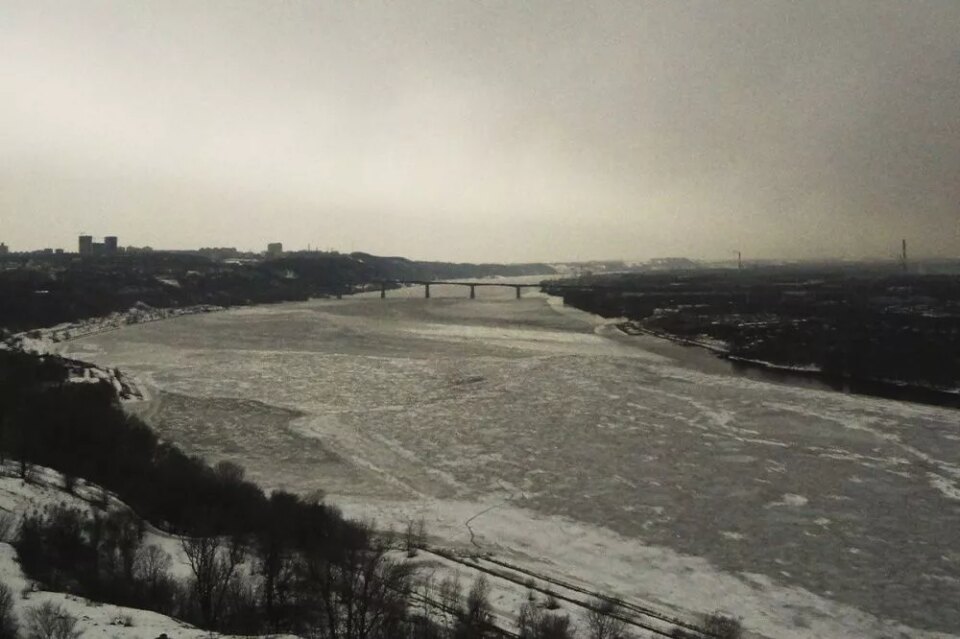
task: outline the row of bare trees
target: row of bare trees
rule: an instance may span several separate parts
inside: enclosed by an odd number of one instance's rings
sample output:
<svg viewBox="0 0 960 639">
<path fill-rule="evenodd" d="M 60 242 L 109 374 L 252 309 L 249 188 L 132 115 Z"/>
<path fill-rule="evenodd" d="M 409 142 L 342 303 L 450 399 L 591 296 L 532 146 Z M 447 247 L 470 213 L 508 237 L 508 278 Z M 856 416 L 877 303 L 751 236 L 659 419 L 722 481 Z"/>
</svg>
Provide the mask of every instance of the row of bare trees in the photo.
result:
<svg viewBox="0 0 960 639">
<path fill-rule="evenodd" d="M 61 505 L 24 517 L 14 542 L 26 575 L 53 589 L 66 590 L 125 605 L 156 610 L 208 629 L 237 634 L 284 633 L 320 639 L 483 639 L 513 635 L 500 628 L 491 601 L 491 586 L 482 574 L 464 594 L 458 573 L 440 579 L 407 556 L 405 539 L 366 533 L 367 544 L 333 550 L 326 545 L 298 546 L 269 537 L 211 536 L 182 537 L 180 543 L 190 577 L 178 580 L 171 576 L 172 557 L 158 546 L 144 541 L 145 524 L 129 509 L 90 513 Z M 517 636 L 521 639 L 622 639 L 629 637 L 624 612 L 616 601 L 598 597 L 588 604 L 579 630 L 550 595 L 540 602 L 532 589 L 516 615 Z M 713 614 L 704 627 L 712 637 L 734 638 L 740 635 L 737 621 Z M 700 633 L 678 632 L 677 637 L 700 637 Z"/>
<path fill-rule="evenodd" d="M 48 587 L 62 589 L 116 603 L 156 610 L 208 629 L 238 634 L 286 633 L 320 639 L 482 639 L 506 636 L 496 623 L 489 582 L 481 575 L 464 594 L 458 574 L 438 580 L 422 571 L 403 553 L 405 544 L 368 534 L 369 544 L 335 551 L 319 544 L 309 549 L 236 536 L 183 537 L 180 543 L 190 578 L 178 580 L 171 576 L 172 558 L 156 544 L 144 543 L 144 524 L 128 510 L 92 515 L 60 505 L 25 517 L 15 543 L 25 572 Z M 519 611 L 519 636 L 523 639 L 572 639 L 575 635 L 569 618 L 534 602 L 532 597 Z M 614 608 L 594 607 L 586 637 L 593 639 L 619 639 L 626 636 Z"/>
</svg>

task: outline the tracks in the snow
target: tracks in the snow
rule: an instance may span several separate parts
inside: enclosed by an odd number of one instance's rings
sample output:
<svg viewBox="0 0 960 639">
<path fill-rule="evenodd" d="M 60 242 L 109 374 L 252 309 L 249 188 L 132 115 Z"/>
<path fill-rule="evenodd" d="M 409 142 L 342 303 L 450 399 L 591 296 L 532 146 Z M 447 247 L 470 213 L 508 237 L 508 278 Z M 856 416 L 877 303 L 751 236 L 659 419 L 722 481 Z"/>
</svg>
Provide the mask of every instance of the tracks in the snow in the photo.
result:
<svg viewBox="0 0 960 639">
<path fill-rule="evenodd" d="M 587 610 L 595 610 L 598 601 L 609 601 L 615 603 L 618 611 L 611 615 L 629 625 L 658 637 L 674 637 L 676 629 L 681 629 L 694 639 L 708 639 L 712 636 L 695 623 L 666 614 L 647 606 L 616 599 L 573 583 L 537 572 L 488 556 L 463 556 L 443 549 L 423 547 L 422 551 L 486 574 L 494 578 L 507 581 Z"/>
<path fill-rule="evenodd" d="M 479 550 L 482 550 L 482 546 L 476 541 L 476 534 L 470 524 L 476 519 L 489 512 L 510 502 L 515 496 L 515 492 L 510 492 L 507 486 L 504 486 L 503 482 L 499 482 L 502 488 L 507 489 L 510 494 L 502 501 L 486 508 L 476 513 L 467 519 L 464 524 L 468 531 L 470 536 L 470 543 Z"/>
</svg>

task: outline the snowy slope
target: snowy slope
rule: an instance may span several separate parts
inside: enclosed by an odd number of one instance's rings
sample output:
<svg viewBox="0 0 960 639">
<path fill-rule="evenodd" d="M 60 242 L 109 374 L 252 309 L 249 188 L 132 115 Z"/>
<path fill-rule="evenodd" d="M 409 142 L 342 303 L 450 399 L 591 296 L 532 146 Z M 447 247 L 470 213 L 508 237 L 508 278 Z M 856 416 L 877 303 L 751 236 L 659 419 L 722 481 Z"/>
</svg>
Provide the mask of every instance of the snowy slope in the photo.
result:
<svg viewBox="0 0 960 639">
<path fill-rule="evenodd" d="M 23 575 L 9 539 L 0 540 L 0 581 L 10 587 L 14 595 L 16 614 L 23 625 L 26 609 L 48 601 L 60 605 L 79 620 L 78 627 L 86 639 L 105 637 L 120 639 L 154 639 L 164 632 L 170 637 L 187 639 L 220 636 L 158 613 L 97 602 L 65 593 L 41 591 Z M 0 512 L 12 513 L 19 518 L 29 512 L 60 504 L 92 512 L 99 507 L 94 504 L 104 493 L 99 486 L 77 479 L 76 496 L 59 489 L 63 485 L 61 474 L 48 468 L 34 467 L 32 481 L 27 483 L 14 476 L 15 466 L 9 462 L 0 468 Z M 143 544 L 159 546 L 174 558 L 170 573 L 179 579 L 188 576 L 189 570 L 178 538 L 148 526 L 144 536 Z M 108 510 L 127 508 L 117 497 L 107 494 Z"/>
</svg>

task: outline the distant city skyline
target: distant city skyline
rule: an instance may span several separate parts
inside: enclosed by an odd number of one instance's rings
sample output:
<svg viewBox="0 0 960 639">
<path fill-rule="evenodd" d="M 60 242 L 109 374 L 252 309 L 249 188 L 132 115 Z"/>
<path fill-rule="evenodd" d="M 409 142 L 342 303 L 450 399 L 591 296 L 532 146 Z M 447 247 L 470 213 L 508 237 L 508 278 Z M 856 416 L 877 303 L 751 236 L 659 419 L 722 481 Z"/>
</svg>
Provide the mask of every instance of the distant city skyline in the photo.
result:
<svg viewBox="0 0 960 639">
<path fill-rule="evenodd" d="M 355 252 L 372 253 L 361 248 L 348 250 L 309 244 L 303 247 L 287 247 L 281 242 L 268 242 L 265 246 L 244 248 L 222 244 L 210 244 L 198 246 L 166 247 L 155 247 L 148 245 L 118 244 L 116 236 L 102 236 L 102 242 L 94 242 L 88 248 L 84 248 L 84 238 L 99 239 L 89 234 L 79 236 L 79 247 L 66 248 L 50 245 L 27 248 L 12 248 L 0 241 L 0 255 L 51 252 L 82 255 L 113 255 L 131 251 L 138 253 L 146 251 L 155 252 L 195 252 L 223 259 L 225 254 L 278 256 L 291 253 L 312 252 L 320 253 L 331 252 L 347 254 Z M 505 260 L 500 263 L 586 263 L 617 262 L 662 265 L 676 260 L 708 263 L 748 264 L 752 262 L 828 262 L 832 261 L 869 262 L 873 261 L 918 262 L 955 259 L 960 261 L 960 256 L 919 254 L 907 257 L 905 240 L 901 240 L 899 251 L 880 255 L 807 257 L 801 258 L 760 256 L 744 257 L 741 252 L 734 251 L 732 255 L 712 256 L 668 255 L 636 257 L 613 256 L 549 260 Z M 420 260 L 417 256 L 380 254 L 384 257 L 391 256 Z M 465 261 L 424 258 L 420 261 Z M 481 263 L 489 260 L 476 260 L 472 263 Z"/>
<path fill-rule="evenodd" d="M 258 254 L 275 255 L 300 252 L 333 252 L 346 253 L 359 252 L 376 254 L 361 247 L 348 249 L 309 243 L 304 246 L 292 246 L 279 242 L 268 242 L 252 247 L 242 247 L 221 243 L 210 243 L 193 246 L 157 246 L 120 243 L 116 236 L 97 236 L 86 232 L 74 237 L 73 248 L 50 244 L 33 247 L 12 247 L 3 243 L 0 253 L 28 253 L 55 249 L 58 253 L 93 254 L 114 254 L 129 249 L 156 251 L 205 251 L 228 250 L 243 254 Z M 742 251 L 733 251 L 730 255 L 708 256 L 679 255 L 618 256 L 585 257 L 581 258 L 546 260 L 506 260 L 502 262 L 550 262 L 554 263 L 619 261 L 628 262 L 655 262 L 674 259 L 689 259 L 706 262 L 797 261 L 819 261 L 848 260 L 852 261 L 893 260 L 904 261 L 906 253 L 906 239 L 901 239 L 892 250 L 884 254 L 849 256 L 844 255 L 796 257 L 780 256 L 744 256 Z M 960 259 L 960 255 L 936 255 L 920 253 L 911 256 L 911 260 L 923 260 L 947 258 Z M 430 261 L 465 261 L 428 258 L 399 254 L 377 254 L 383 256 L 392 255 L 416 260 L 423 259 Z M 93 243 L 85 249 L 85 241 Z M 472 260 L 476 263 L 490 260 Z"/>
<path fill-rule="evenodd" d="M 117 234 L 125 245 L 173 249 L 222 246 L 261 251 L 271 241 L 293 250 L 313 246 L 429 260 L 488 262 L 562 261 L 680 256 L 703 259 L 802 258 L 895 257 L 905 236 L 914 256 L 960 256 L 960 2 L 739 0 L 727 2 L 434 3 L 282 3 L 215 0 L 203 3 L 7 0 L 0 27 L 0 237 L 13 251 L 73 246 L 81 231 Z"/>
</svg>

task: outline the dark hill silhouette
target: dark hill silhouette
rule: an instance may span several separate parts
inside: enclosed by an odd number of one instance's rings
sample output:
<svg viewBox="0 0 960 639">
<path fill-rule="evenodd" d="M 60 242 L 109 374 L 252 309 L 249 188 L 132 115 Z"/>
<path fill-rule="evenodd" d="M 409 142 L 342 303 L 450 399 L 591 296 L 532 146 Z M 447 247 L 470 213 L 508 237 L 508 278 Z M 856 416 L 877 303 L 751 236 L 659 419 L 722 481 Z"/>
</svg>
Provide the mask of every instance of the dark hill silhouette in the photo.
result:
<svg viewBox="0 0 960 639">
<path fill-rule="evenodd" d="M 275 259 L 248 263 L 224 263 L 191 253 L 154 252 L 132 255 L 82 259 L 77 256 L 51 256 L 45 259 L 11 257 L 0 265 L 0 327 L 15 332 L 98 316 L 128 309 L 139 302 L 155 307 L 179 307 L 203 304 L 229 306 L 299 300 L 352 292 L 377 281 L 411 279 L 428 280 L 470 277 L 510 276 L 554 273 L 547 264 L 500 265 L 496 264 L 461 264 L 414 261 L 398 257 L 381 257 L 363 253 L 291 253 Z"/>
</svg>

